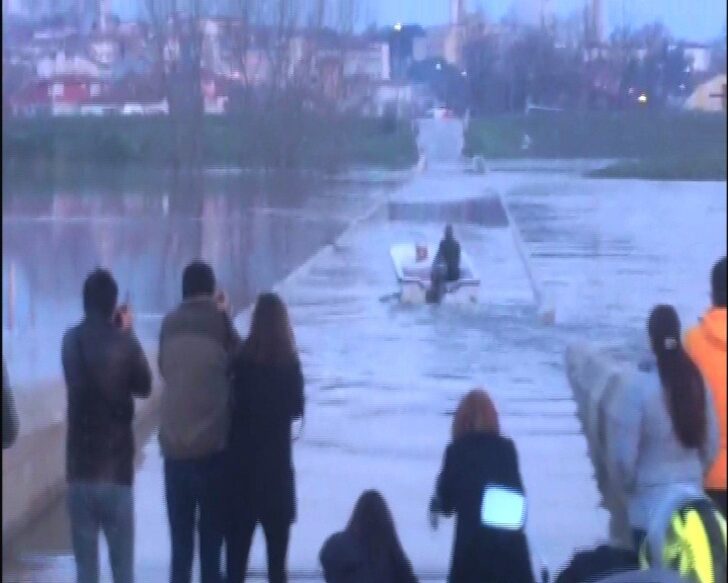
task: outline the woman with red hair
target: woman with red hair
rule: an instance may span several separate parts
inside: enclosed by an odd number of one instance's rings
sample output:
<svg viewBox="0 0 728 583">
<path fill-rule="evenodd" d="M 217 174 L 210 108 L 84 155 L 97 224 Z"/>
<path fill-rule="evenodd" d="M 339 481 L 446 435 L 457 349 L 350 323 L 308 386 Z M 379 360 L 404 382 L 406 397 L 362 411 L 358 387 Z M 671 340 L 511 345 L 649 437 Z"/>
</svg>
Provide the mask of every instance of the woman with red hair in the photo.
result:
<svg viewBox="0 0 728 583">
<path fill-rule="evenodd" d="M 448 583 L 534 583 L 525 531 L 525 497 L 514 443 L 509 439 L 501 436 L 497 412 L 488 394 L 482 390 L 473 390 L 463 398 L 455 413 L 452 428 L 452 441 L 445 451 L 444 462 L 430 508 L 433 527 L 437 527 L 437 514 L 457 515 L 455 540 Z"/>
</svg>

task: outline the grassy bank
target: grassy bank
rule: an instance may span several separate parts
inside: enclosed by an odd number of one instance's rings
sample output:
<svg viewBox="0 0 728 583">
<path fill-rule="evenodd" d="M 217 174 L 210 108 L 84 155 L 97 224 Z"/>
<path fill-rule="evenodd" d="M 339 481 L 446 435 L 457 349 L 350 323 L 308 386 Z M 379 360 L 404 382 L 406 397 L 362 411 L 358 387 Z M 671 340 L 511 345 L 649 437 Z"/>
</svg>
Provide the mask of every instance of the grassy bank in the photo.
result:
<svg viewBox="0 0 728 583">
<path fill-rule="evenodd" d="M 529 115 L 497 116 L 473 120 L 466 135 L 465 152 L 470 155 L 479 154 L 491 159 L 516 158 L 572 159 L 580 158 L 624 160 L 592 174 L 599 177 L 660 179 L 711 180 L 726 178 L 726 114 L 696 114 L 680 112 L 658 112 L 634 111 L 609 113 L 533 113 Z M 530 137 L 530 147 L 524 150 L 521 145 L 526 134 Z"/>
<path fill-rule="evenodd" d="M 249 168 L 281 167 L 334 171 L 356 165 L 367 165 L 396 169 L 408 167 L 418 159 L 415 138 L 408 124 L 386 126 L 380 120 L 308 115 L 287 119 L 270 115 L 237 115 L 221 117 L 206 117 L 202 125 L 201 138 L 202 163 L 207 166 L 227 166 Z M 21 165 L 29 161 L 50 160 L 63 163 L 86 162 L 104 164 L 145 164 L 153 166 L 170 166 L 174 164 L 180 138 L 170 119 L 163 117 L 138 118 L 134 117 L 13 119 L 3 121 L 3 158 L 6 163 Z"/>
</svg>

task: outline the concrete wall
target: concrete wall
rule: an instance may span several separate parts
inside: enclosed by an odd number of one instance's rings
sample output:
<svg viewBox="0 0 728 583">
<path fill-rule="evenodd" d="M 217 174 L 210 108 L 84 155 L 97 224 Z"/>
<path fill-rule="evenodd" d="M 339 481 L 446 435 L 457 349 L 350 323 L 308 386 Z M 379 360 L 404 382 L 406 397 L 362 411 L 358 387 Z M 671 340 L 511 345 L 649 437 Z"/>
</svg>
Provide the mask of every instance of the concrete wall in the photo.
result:
<svg viewBox="0 0 728 583">
<path fill-rule="evenodd" d="M 567 374 L 578 408 L 578 415 L 588 444 L 589 454 L 595 470 L 595 475 L 604 508 L 610 513 L 609 536 L 613 543 L 626 548 L 630 548 L 632 539 L 627 516 L 626 502 L 620 488 L 612 486 L 614 472 L 605 453 L 605 444 L 609 438 L 610 420 L 620 413 L 610 404 L 617 393 L 624 388 L 628 378 L 628 371 L 595 347 L 586 343 L 580 343 L 569 346 L 566 353 L 566 364 Z"/>
<path fill-rule="evenodd" d="M 65 492 L 66 404 L 66 394 L 64 385 L 61 381 L 29 391 L 22 391 L 15 394 L 20 424 L 20 432 L 16 443 L 2 453 L 2 528 L 3 546 L 12 542 L 13 538 L 48 509 Z M 156 378 L 152 394 L 148 399 L 137 400 L 134 426 L 138 453 L 157 425 L 160 391 Z"/>
</svg>

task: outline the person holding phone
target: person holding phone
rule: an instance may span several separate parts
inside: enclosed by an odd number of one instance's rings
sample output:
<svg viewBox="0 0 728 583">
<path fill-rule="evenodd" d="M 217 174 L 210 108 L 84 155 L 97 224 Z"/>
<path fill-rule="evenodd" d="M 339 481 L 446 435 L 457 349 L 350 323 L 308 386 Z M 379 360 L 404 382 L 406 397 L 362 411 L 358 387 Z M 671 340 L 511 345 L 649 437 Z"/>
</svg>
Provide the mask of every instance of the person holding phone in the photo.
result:
<svg viewBox="0 0 728 583">
<path fill-rule="evenodd" d="M 196 259 L 185 268 L 182 278 L 182 302 L 164 318 L 160 332 L 158 360 L 163 383 L 161 401 L 159 440 L 164 460 L 164 477 L 165 497 L 170 530 L 171 552 L 170 583 L 191 583 L 195 544 L 199 544 L 200 583 L 218 583 L 222 582 L 221 559 L 225 532 L 226 510 L 224 506 L 227 477 L 226 452 L 230 422 L 230 392 L 229 371 L 230 361 L 240 340 L 227 310 L 227 301 L 224 294 L 218 290 L 215 275 L 210 265 Z"/>
<path fill-rule="evenodd" d="M 84 319 L 64 334 L 62 349 L 62 363 L 68 398 L 66 459 L 71 536 L 79 583 L 99 583 L 98 535 L 101 530 L 106 538 L 114 583 L 134 583 L 134 555 L 133 464 L 135 451 L 133 425 L 135 410 L 134 398 L 147 398 L 151 394 L 152 378 L 150 368 L 141 346 L 132 329 L 132 317 L 129 309 L 117 309 L 118 287 L 111 273 L 104 269 L 96 269 L 87 278 L 83 287 Z"/>
<path fill-rule="evenodd" d="M 511 440 L 500 435 L 498 416 L 492 401 L 485 391 L 477 389 L 467 394 L 460 403 L 455 413 L 452 426 L 452 440 L 445 453 L 443 466 L 430 507 L 431 526 L 436 529 L 439 514 L 458 516 L 448 583 L 533 583 L 534 579 L 525 532 L 526 502 L 515 446 Z"/>
</svg>

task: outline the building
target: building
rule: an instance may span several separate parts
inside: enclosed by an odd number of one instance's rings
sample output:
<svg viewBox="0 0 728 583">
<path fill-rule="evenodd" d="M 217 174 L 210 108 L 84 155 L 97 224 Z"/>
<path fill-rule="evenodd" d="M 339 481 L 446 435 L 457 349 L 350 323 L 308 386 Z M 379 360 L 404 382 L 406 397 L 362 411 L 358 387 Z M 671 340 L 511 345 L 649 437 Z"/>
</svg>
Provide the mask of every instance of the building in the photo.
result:
<svg viewBox="0 0 728 583">
<path fill-rule="evenodd" d="M 39 114 L 62 115 L 69 115 L 80 113 L 81 106 L 87 103 L 93 98 L 98 97 L 107 90 L 107 86 L 96 78 L 86 75 L 65 75 L 38 80 L 29 84 L 9 99 L 10 112 L 14 115 L 35 115 Z"/>
<path fill-rule="evenodd" d="M 683 48 L 685 56 L 690 64 L 693 73 L 704 73 L 710 70 L 711 64 L 711 49 L 707 45 L 699 44 L 686 44 Z"/>
<path fill-rule="evenodd" d="M 379 82 L 391 80 L 391 67 L 389 45 L 384 42 L 372 42 L 361 45 L 358 47 L 345 50 L 343 58 L 343 74 L 344 78 L 356 77 L 363 77 L 373 82 Z"/>
<path fill-rule="evenodd" d="M 688 98 L 684 104 L 685 109 L 696 111 L 715 112 L 726 111 L 726 74 L 720 74 L 705 82 L 698 86 Z"/>
</svg>

